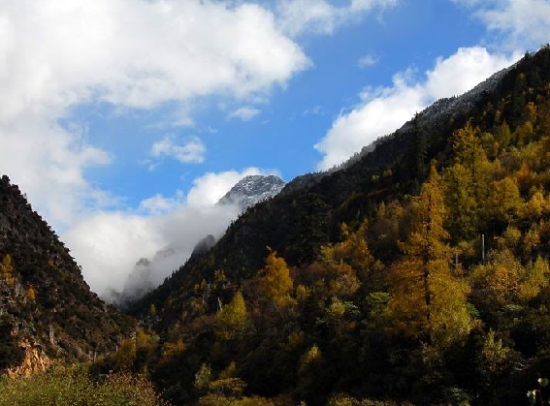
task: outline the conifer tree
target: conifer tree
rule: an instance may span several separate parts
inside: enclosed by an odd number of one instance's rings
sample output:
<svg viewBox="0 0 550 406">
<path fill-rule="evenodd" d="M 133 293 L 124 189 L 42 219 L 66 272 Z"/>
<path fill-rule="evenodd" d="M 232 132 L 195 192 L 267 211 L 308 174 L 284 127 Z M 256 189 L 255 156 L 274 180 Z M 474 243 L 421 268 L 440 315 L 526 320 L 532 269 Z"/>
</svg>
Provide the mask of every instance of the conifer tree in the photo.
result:
<svg viewBox="0 0 550 406">
<path fill-rule="evenodd" d="M 448 209 L 447 223 L 449 229 L 453 230 L 452 241 L 470 240 L 476 236 L 485 229 L 488 215 L 487 210 L 488 203 L 487 198 L 491 192 L 491 165 L 477 135 L 480 130 L 468 124 L 465 128 L 458 130 L 454 135 L 453 144 L 454 164 L 445 171 L 444 176 L 445 193 L 446 199 L 445 203 Z"/>
<path fill-rule="evenodd" d="M 413 200 L 411 232 L 408 241 L 400 245 L 404 255 L 392 268 L 391 288 L 392 298 L 389 305 L 395 320 L 397 329 L 407 335 L 417 337 L 431 343 L 443 345 L 459 338 L 469 331 L 470 321 L 466 306 L 467 285 L 451 274 L 452 249 L 444 242 L 450 237 L 443 225 L 445 208 L 436 169 L 432 166 L 429 179 L 422 187 L 420 195 Z"/>
</svg>

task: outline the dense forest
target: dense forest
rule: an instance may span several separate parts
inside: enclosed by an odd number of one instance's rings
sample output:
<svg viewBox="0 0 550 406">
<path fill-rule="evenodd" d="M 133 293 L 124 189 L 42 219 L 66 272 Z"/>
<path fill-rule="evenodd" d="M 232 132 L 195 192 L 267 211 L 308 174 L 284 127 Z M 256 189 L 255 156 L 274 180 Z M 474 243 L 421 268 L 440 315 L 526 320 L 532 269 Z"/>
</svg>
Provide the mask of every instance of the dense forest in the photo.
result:
<svg viewBox="0 0 550 406">
<path fill-rule="evenodd" d="M 400 131 L 379 143 L 374 151 L 333 173 L 308 176 L 270 200 L 249 208 L 231 227 L 219 243 L 208 252 L 195 255 L 156 290 L 132 307 L 132 314 L 141 319 L 141 328 L 114 351 L 97 358 L 89 367 L 88 375 L 99 378 L 110 373 L 135 374 L 149 378 L 166 400 L 175 405 L 305 405 L 312 406 L 471 405 L 534 404 L 550 398 L 545 388 L 550 372 L 550 54 L 548 45 L 500 75 L 497 85 L 478 94 L 474 102 L 434 119 L 425 112 L 419 114 Z"/>
<path fill-rule="evenodd" d="M 348 168 L 326 176 L 308 188 L 281 196 L 247 211 L 209 254 L 191 261 L 137 307 L 161 340 L 152 346 L 144 345 L 132 368 L 147 368 L 153 379 L 174 403 L 222 404 L 222 399 L 233 404 L 297 404 L 302 401 L 309 405 L 398 404 L 527 404 L 526 392 L 537 387 L 538 376 L 550 376 L 547 354 L 550 349 L 548 323 L 550 231 L 550 82 L 550 51 L 547 46 L 535 55 L 528 55 L 504 75 L 495 89 L 481 95 L 473 107 L 448 118 L 437 126 L 426 127 L 421 112 L 408 126 L 407 133 L 390 137 L 375 151 Z"/>
</svg>

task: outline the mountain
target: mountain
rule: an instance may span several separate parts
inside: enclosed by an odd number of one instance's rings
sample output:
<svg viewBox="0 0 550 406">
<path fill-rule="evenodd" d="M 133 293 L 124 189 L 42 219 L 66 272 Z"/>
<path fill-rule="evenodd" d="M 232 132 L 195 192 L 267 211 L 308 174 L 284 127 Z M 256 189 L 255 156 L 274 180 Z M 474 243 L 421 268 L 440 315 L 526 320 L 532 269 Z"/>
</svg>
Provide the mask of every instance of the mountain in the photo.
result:
<svg viewBox="0 0 550 406">
<path fill-rule="evenodd" d="M 270 175 L 266 176 L 262 175 L 249 175 L 240 180 L 237 184 L 234 185 L 226 195 L 221 198 L 218 204 L 223 205 L 237 205 L 243 209 L 245 209 L 257 203 L 273 197 L 281 191 L 285 185 L 285 181 L 274 175 Z"/>
<path fill-rule="evenodd" d="M 489 128 L 495 124 L 492 116 L 482 110 L 489 109 L 494 114 L 495 106 L 507 97 L 500 115 L 512 117 L 511 124 L 517 119 L 513 116 L 518 114 L 510 100 L 515 92 L 517 78 L 521 71 L 531 69 L 535 65 L 539 78 L 547 74 L 537 65 L 547 63 L 544 59 L 548 53 L 546 49 L 533 56 L 528 55 L 521 62 L 497 73 L 460 97 L 441 99 L 418 114 L 394 133 L 381 138 L 345 163 L 332 171 L 302 175 L 289 182 L 273 199 L 248 209 L 229 229 L 210 254 L 208 262 L 191 261 L 174 274 L 148 298 L 160 306 L 173 295 L 172 286 L 178 286 L 179 291 L 187 292 L 203 278 L 212 278 L 217 269 L 222 268 L 228 277 L 237 281 L 248 278 L 261 268 L 270 249 L 278 252 L 292 266 L 310 263 L 316 259 L 324 245 L 339 238 L 340 224 L 357 221 L 375 210 L 379 203 L 397 195 L 411 194 L 418 189 L 418 184 L 427 178 L 426 168 L 417 168 L 415 157 L 418 139 L 422 138 L 425 166 L 433 157 L 442 160 L 449 154 L 451 134 L 464 126 L 467 122 Z"/>
<path fill-rule="evenodd" d="M 277 196 L 248 208 L 208 253 L 191 257 L 186 264 L 131 309 L 165 338 L 164 348 L 179 348 L 161 362 L 148 364 L 154 380 L 176 404 L 217 401 L 258 404 L 356 405 L 465 404 L 524 404 L 526 392 L 536 386 L 537 376 L 548 377 L 550 285 L 550 167 L 550 47 L 545 47 L 491 78 L 463 96 L 442 100 L 415 116 L 398 131 L 379 140 L 341 167 L 329 172 L 305 175 L 293 180 Z"/>
<path fill-rule="evenodd" d="M 427 176 L 426 168 L 417 168 L 414 155 L 420 153 L 425 165 L 431 158 L 443 162 L 450 159 L 451 135 L 468 123 L 489 130 L 498 124 L 495 116 L 509 125 L 517 125 L 521 112 L 518 103 L 525 107 L 529 101 L 525 95 L 519 96 L 519 88 L 537 85 L 538 90 L 548 79 L 549 73 L 544 70 L 549 64 L 550 52 L 546 46 L 536 55 L 528 55 L 514 66 L 497 73 L 462 96 L 439 100 L 409 121 L 394 133 L 381 138 L 372 145 L 365 147 L 363 154 L 353 157 L 338 170 L 302 175 L 289 182 L 278 195 L 245 211 L 216 245 L 206 261 L 190 261 L 154 292 L 144 303 L 153 300 L 159 306 L 173 294 L 171 286 L 177 286 L 179 291 L 187 291 L 181 287 L 190 287 L 200 278 L 212 278 L 216 269 L 223 268 L 228 276 L 237 281 L 247 278 L 261 268 L 269 250 L 278 251 L 292 266 L 312 262 L 324 244 L 339 238 L 341 222 L 356 222 L 365 216 L 372 214 L 380 202 L 386 201 L 393 196 L 411 194 Z M 524 72 L 534 72 L 528 84 Z M 417 150 L 420 137 L 424 144 L 421 152 Z M 529 98 L 535 100 L 538 93 L 531 91 Z"/>
<path fill-rule="evenodd" d="M 83 279 L 81 271 L 68 250 L 45 221 L 31 207 L 17 186 L 12 184 L 6 175 L 0 179 L 0 295 L 0 369 L 22 365 L 25 373 L 36 368 L 41 369 L 50 359 L 87 360 L 113 350 L 134 327 L 135 322 L 108 306 L 93 293 Z"/>
<path fill-rule="evenodd" d="M 159 285 L 162 279 L 161 275 L 166 275 L 180 266 L 191 256 L 202 255 L 215 245 L 216 236 L 209 235 L 197 242 L 193 249 L 186 244 L 179 244 L 175 242 L 156 252 L 152 259 L 143 258 L 138 261 L 129 275 L 121 293 L 112 290 L 105 295 L 106 300 L 124 308 L 130 303 L 139 299 Z M 238 181 L 219 201 L 217 205 L 228 209 L 236 215 L 254 204 L 270 199 L 279 193 L 286 183 L 278 177 L 273 175 L 249 175 Z"/>
</svg>

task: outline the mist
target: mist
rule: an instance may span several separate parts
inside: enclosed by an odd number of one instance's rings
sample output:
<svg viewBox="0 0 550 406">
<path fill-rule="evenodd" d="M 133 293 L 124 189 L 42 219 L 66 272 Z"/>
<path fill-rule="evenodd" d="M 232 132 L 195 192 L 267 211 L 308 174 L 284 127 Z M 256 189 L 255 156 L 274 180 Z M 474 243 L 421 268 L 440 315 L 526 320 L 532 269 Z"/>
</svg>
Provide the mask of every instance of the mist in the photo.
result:
<svg viewBox="0 0 550 406">
<path fill-rule="evenodd" d="M 198 242 L 210 235 L 217 240 L 224 234 L 231 221 L 237 218 L 242 208 L 235 204 L 216 204 L 240 179 L 248 175 L 263 174 L 258 168 L 249 168 L 241 172 L 233 171 L 218 173 L 208 173 L 194 181 L 191 190 L 185 195 L 179 190 L 172 199 L 157 195 L 143 201 L 134 212 L 120 211 L 89 213 L 63 234 L 62 238 L 70 249 L 77 262 L 81 265 L 84 278 L 92 290 L 108 301 L 113 302 L 118 301 L 123 290 L 127 299 L 159 285 L 168 276 L 186 262 Z M 130 274 L 132 281 L 127 281 Z"/>
<path fill-rule="evenodd" d="M 237 217 L 240 209 L 236 206 L 189 207 L 183 206 L 171 213 L 158 216 L 142 217 L 117 212 L 113 213 L 100 213 L 89 217 L 70 229 L 64 237 L 73 254 L 82 266 L 83 276 L 92 289 L 102 297 L 112 302 L 112 290 L 122 292 L 127 282 L 128 275 L 132 273 L 135 278 L 131 284 L 136 291 L 141 287 L 156 287 L 169 275 L 188 259 L 197 243 L 209 234 L 217 239 L 222 236 L 231 221 Z M 143 272 L 145 262 L 139 260 L 143 258 L 147 259 L 149 272 Z"/>
</svg>

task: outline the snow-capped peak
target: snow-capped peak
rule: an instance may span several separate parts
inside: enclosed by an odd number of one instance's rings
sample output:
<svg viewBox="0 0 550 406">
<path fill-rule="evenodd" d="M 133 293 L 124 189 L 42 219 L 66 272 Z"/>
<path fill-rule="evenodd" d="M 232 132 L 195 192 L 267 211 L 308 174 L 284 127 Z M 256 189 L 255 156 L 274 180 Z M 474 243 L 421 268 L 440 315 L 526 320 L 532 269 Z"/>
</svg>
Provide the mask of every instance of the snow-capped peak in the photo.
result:
<svg viewBox="0 0 550 406">
<path fill-rule="evenodd" d="M 225 196 L 221 198 L 218 204 L 222 205 L 233 204 L 237 204 L 243 209 L 261 201 L 265 200 L 274 196 L 280 192 L 285 185 L 285 181 L 274 175 L 251 175 L 245 177 L 232 187 L 230 191 Z"/>
</svg>

